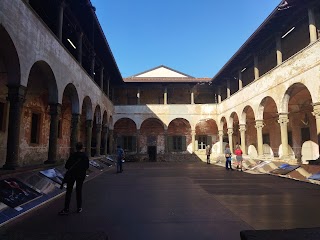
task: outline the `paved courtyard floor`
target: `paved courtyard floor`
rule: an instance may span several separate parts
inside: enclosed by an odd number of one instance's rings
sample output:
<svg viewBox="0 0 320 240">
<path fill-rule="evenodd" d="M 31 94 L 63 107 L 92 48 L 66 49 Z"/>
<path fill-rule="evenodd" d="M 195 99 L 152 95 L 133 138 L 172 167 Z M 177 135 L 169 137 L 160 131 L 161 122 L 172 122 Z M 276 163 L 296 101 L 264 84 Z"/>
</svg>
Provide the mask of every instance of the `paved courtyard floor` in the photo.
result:
<svg viewBox="0 0 320 240">
<path fill-rule="evenodd" d="M 320 197 L 320 186 L 312 184 L 274 176 L 252 174 L 236 171 L 227 171 L 222 167 L 200 163 L 154 163 L 124 163 L 124 173 L 116 174 L 114 168 L 87 182 L 84 186 L 84 211 L 80 214 L 72 213 L 68 216 L 57 216 L 58 211 L 63 207 L 63 197 L 54 200 L 16 220 L 0 228 L 0 233 L 11 233 L 16 236 L 21 235 L 26 237 L 20 239 L 35 239 L 36 234 L 39 239 L 54 239 L 53 236 L 61 235 L 63 239 L 106 239 L 107 235 L 109 240 L 159 240 L 230 239 L 240 239 L 240 231 L 252 229 L 284 229 L 320 227 L 320 209 L 319 205 Z M 75 211 L 75 194 L 71 205 Z"/>
</svg>

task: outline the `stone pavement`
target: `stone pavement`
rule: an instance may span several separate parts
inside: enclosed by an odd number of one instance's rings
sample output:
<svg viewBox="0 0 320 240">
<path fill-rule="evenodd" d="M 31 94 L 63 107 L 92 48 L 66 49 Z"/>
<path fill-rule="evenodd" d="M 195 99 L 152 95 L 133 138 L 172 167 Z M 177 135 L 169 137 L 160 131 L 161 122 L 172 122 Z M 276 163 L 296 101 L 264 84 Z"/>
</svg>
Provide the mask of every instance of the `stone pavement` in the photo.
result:
<svg viewBox="0 0 320 240">
<path fill-rule="evenodd" d="M 252 174 L 236 171 L 226 171 L 223 167 L 201 163 L 150 163 L 125 163 L 123 173 L 116 175 L 113 168 L 84 184 L 84 210 L 81 214 L 73 213 L 68 216 L 58 216 L 57 213 L 63 205 L 63 198 L 56 199 L 16 220 L 0 228 L 1 240 L 14 236 L 33 236 L 33 240 L 44 239 L 108 239 L 114 240 L 139 239 L 165 240 L 176 239 L 240 239 L 240 230 L 266 229 L 316 228 L 320 226 L 319 216 L 320 210 L 317 206 L 320 196 L 320 186 L 264 174 Z M 79 234 L 84 236 L 88 238 L 79 238 Z"/>
</svg>

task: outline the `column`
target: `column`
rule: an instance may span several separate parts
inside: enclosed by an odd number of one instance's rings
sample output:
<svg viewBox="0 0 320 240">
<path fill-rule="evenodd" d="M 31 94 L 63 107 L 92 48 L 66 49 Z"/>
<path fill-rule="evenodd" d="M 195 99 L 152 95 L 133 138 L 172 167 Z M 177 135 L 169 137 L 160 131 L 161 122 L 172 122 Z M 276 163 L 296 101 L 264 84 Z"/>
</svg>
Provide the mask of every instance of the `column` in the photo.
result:
<svg viewBox="0 0 320 240">
<path fill-rule="evenodd" d="M 254 57 L 254 78 L 255 80 L 259 78 L 259 66 L 258 57 L 256 54 Z"/>
<path fill-rule="evenodd" d="M 96 151 L 95 155 L 96 157 L 100 156 L 101 148 L 100 150 L 101 146 L 101 135 L 102 125 L 100 124 L 96 124 Z"/>
<path fill-rule="evenodd" d="M 191 131 L 192 137 L 192 153 L 194 153 L 196 148 L 195 147 L 195 130 L 193 130 Z"/>
<path fill-rule="evenodd" d="M 263 156 L 263 138 L 262 129 L 264 126 L 263 120 L 256 120 L 255 129 L 256 127 L 257 133 L 257 146 L 258 156 L 261 157 Z"/>
<path fill-rule="evenodd" d="M 314 9 L 312 8 L 308 8 L 309 27 L 310 41 L 310 43 L 312 43 L 316 41 L 317 41 L 317 32 L 315 16 Z"/>
<path fill-rule="evenodd" d="M 74 152 L 75 150 L 76 143 L 78 142 L 79 136 L 79 127 L 80 115 L 76 113 L 73 113 L 72 115 L 71 124 L 71 128 L 70 145 L 70 154 Z"/>
<path fill-rule="evenodd" d="M 320 102 L 318 103 L 317 103 L 313 105 L 313 109 L 314 111 L 312 112 L 316 119 L 316 128 L 318 140 L 319 151 L 320 153 Z"/>
<path fill-rule="evenodd" d="M 242 73 L 240 70 L 238 74 L 239 79 L 238 82 L 239 86 L 239 90 L 241 90 L 243 87 L 242 77 Z"/>
<path fill-rule="evenodd" d="M 57 28 L 58 26 L 57 32 L 57 36 L 60 41 L 62 41 L 62 35 L 63 21 L 64 13 L 64 9 L 66 6 L 66 5 L 65 1 L 61 1 L 59 8 L 58 19 L 58 23 Z"/>
<path fill-rule="evenodd" d="M 80 65 L 82 66 L 82 50 L 83 40 L 82 42 L 83 38 L 83 33 L 82 31 L 78 31 L 77 34 L 77 59 Z"/>
<path fill-rule="evenodd" d="M 240 134 L 241 140 L 241 149 L 244 155 L 245 153 L 246 155 L 246 140 L 245 136 L 246 128 L 246 124 L 240 124 L 239 127 Z"/>
<path fill-rule="evenodd" d="M 227 83 L 227 98 L 230 98 L 231 93 L 230 88 L 230 81 L 228 78 Z"/>
<path fill-rule="evenodd" d="M 279 116 L 278 122 L 280 125 L 281 137 L 281 141 L 283 153 L 283 157 L 281 158 L 287 158 L 289 157 L 288 144 L 288 132 L 287 125 L 289 121 L 288 117 L 288 113 L 280 113 Z"/>
<path fill-rule="evenodd" d="M 168 150 L 168 138 L 167 140 L 168 136 L 167 129 L 165 129 L 164 132 L 164 140 L 165 144 L 164 142 L 165 146 L 165 153 L 166 153 L 170 152 Z"/>
<path fill-rule="evenodd" d="M 8 86 L 8 95 L 7 99 L 10 103 L 9 114 L 8 130 L 7 143 L 7 151 L 6 162 L 3 167 L 4 169 L 13 170 L 18 167 L 19 153 L 20 134 L 21 118 L 22 111 L 23 105 L 25 98 L 25 87 L 21 86 Z"/>
<path fill-rule="evenodd" d="M 228 134 L 228 139 L 229 143 L 230 151 L 233 152 L 233 128 L 228 128 L 227 132 Z"/>
<path fill-rule="evenodd" d="M 91 147 L 92 131 L 92 120 L 86 120 L 86 153 L 88 157 L 91 157 Z"/>
<path fill-rule="evenodd" d="M 282 39 L 280 34 L 277 34 L 276 37 L 276 51 L 277 61 L 277 65 L 279 65 L 283 62 L 282 49 L 281 39 Z"/>
<path fill-rule="evenodd" d="M 109 98 L 110 100 L 110 77 L 108 77 L 107 86 L 107 95 Z"/>
<path fill-rule="evenodd" d="M 140 129 L 137 129 L 136 134 L 136 138 L 137 150 L 137 154 L 141 153 L 140 152 L 140 140 L 139 142 L 140 134 Z"/>
<path fill-rule="evenodd" d="M 224 154 L 223 143 L 223 130 L 218 130 L 219 141 L 220 145 L 220 154 Z"/>
<path fill-rule="evenodd" d="M 165 87 L 164 92 L 164 103 L 166 106 L 167 102 L 167 98 L 168 100 L 167 93 L 167 87 Z"/>
<path fill-rule="evenodd" d="M 141 103 L 140 98 L 141 94 L 141 90 L 140 87 L 138 87 L 137 92 L 137 104 L 140 105 Z"/>
<path fill-rule="evenodd" d="M 114 140 L 113 133 L 113 129 L 109 129 L 109 151 L 112 155 L 114 152 Z"/>
<path fill-rule="evenodd" d="M 100 77 L 99 81 L 99 85 L 102 91 L 103 91 L 103 84 L 104 72 L 104 68 L 105 67 L 101 66 L 100 71 L 100 76 L 98 77 Z"/>
<path fill-rule="evenodd" d="M 192 104 L 196 103 L 194 101 L 194 90 L 195 89 L 191 88 L 191 104 Z"/>
<path fill-rule="evenodd" d="M 109 128 L 105 126 L 103 127 L 104 137 L 105 142 L 104 145 L 104 155 L 107 156 L 108 150 L 108 144 Z"/>
<path fill-rule="evenodd" d="M 49 111 L 50 117 L 50 125 L 49 142 L 48 153 L 48 157 L 47 161 L 43 162 L 46 164 L 55 163 L 57 160 L 57 151 L 58 147 L 57 144 L 58 136 L 59 128 L 58 130 L 59 121 L 61 110 L 61 105 L 57 103 L 55 104 L 50 104 L 50 113 Z"/>
<path fill-rule="evenodd" d="M 222 100 L 221 95 L 221 88 L 219 85 L 218 90 L 218 103 L 221 103 Z"/>
<path fill-rule="evenodd" d="M 95 68 L 95 58 L 96 54 L 92 51 L 90 54 L 90 61 L 91 59 L 90 68 L 90 75 L 94 80 Z"/>
</svg>

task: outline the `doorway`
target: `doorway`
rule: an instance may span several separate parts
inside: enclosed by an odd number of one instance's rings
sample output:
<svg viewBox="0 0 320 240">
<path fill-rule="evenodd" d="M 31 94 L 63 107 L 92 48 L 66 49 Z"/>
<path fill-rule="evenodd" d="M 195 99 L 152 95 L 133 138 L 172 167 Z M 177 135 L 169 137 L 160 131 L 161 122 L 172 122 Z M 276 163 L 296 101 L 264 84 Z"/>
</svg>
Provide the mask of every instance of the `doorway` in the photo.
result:
<svg viewBox="0 0 320 240">
<path fill-rule="evenodd" d="M 156 160 L 157 149 L 156 146 L 148 146 L 148 149 L 149 161 L 155 162 Z"/>
</svg>

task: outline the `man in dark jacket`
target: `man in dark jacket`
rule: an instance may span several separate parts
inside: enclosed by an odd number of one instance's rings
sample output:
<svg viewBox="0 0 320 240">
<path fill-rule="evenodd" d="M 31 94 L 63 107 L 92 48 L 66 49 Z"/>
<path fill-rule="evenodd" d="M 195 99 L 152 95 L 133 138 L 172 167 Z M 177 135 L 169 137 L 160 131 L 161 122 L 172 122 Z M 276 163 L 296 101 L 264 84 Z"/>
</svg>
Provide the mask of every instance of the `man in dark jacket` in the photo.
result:
<svg viewBox="0 0 320 240">
<path fill-rule="evenodd" d="M 67 189 L 65 197 L 65 205 L 63 210 L 59 212 L 59 215 L 68 215 L 69 211 L 69 207 L 71 199 L 72 192 L 75 181 L 76 183 L 76 189 L 77 207 L 77 211 L 78 213 L 82 212 L 82 188 L 86 175 L 86 171 L 89 167 L 89 160 L 87 156 L 84 152 L 81 151 L 83 147 L 83 144 L 79 141 L 76 145 L 76 152 L 72 153 L 67 161 L 65 165 L 65 167 L 67 170 L 69 176 L 67 180 Z"/>
</svg>

